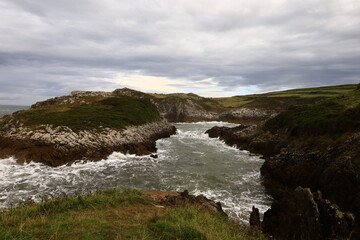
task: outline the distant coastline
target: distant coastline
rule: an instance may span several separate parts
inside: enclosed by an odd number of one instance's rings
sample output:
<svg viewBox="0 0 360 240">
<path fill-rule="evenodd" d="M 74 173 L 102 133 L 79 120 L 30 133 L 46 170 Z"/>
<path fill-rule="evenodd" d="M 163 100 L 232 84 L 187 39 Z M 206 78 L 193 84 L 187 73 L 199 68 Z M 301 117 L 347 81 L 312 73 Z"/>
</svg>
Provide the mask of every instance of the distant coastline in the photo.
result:
<svg viewBox="0 0 360 240">
<path fill-rule="evenodd" d="M 30 106 L 16 105 L 1 105 L 0 103 L 0 118 L 4 116 L 5 115 L 10 114 L 16 111 L 22 110 L 30 108 Z"/>
</svg>

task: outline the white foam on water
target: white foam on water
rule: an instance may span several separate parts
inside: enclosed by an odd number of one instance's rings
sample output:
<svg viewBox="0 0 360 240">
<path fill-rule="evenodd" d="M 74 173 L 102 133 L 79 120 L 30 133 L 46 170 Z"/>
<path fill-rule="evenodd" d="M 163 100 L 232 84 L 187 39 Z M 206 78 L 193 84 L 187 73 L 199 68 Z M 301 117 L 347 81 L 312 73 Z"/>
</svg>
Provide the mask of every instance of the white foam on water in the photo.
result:
<svg viewBox="0 0 360 240">
<path fill-rule="evenodd" d="M 263 212 L 268 209 L 272 199 L 265 192 L 264 188 L 261 184 L 259 169 L 263 161 L 260 157 L 227 145 L 218 139 L 209 137 L 204 132 L 213 126 L 232 126 L 234 125 L 222 122 L 201 122 L 197 123 L 185 123 L 177 124 L 177 134 L 165 139 L 158 140 L 157 144 L 158 150 L 158 158 L 153 158 L 149 156 L 139 156 L 115 152 L 105 159 L 96 162 L 86 161 L 78 161 L 70 166 L 64 165 L 56 168 L 33 162 L 22 165 L 17 164 L 15 158 L 0 159 L 0 209 L 7 208 L 27 200 L 38 202 L 46 198 L 58 197 L 64 195 L 81 194 L 107 188 L 132 188 L 150 190 L 182 191 L 187 189 L 194 194 L 201 194 L 213 200 L 222 202 L 224 210 L 232 217 L 242 222 L 247 223 L 252 206 L 256 206 Z"/>
</svg>

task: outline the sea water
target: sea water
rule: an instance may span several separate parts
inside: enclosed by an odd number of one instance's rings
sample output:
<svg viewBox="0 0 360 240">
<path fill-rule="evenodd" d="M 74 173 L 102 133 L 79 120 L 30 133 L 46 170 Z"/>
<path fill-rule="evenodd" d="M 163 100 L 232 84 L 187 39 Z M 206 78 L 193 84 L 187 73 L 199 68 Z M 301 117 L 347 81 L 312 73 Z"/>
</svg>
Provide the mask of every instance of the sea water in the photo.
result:
<svg viewBox="0 0 360 240">
<path fill-rule="evenodd" d="M 29 201 L 39 202 L 45 199 L 67 195 L 84 194 L 104 189 L 115 188 L 123 189 L 132 188 L 144 190 L 182 191 L 187 190 L 194 195 L 202 194 L 211 199 L 222 203 L 224 209 L 231 217 L 244 223 L 248 222 L 249 214 L 253 205 L 258 207 L 262 213 L 269 208 L 272 200 L 261 184 L 260 168 L 263 162 L 260 156 L 228 146 L 217 138 L 209 138 L 205 131 L 214 126 L 236 126 L 232 124 L 220 122 L 201 122 L 197 123 L 176 123 L 177 133 L 169 138 L 157 140 L 158 158 L 153 158 L 149 156 L 137 156 L 115 152 L 105 159 L 95 162 L 80 161 L 69 166 L 50 167 L 39 163 L 17 164 L 15 158 L 0 159 L 0 208 L 3 209 L 15 206 L 24 201 Z"/>
</svg>

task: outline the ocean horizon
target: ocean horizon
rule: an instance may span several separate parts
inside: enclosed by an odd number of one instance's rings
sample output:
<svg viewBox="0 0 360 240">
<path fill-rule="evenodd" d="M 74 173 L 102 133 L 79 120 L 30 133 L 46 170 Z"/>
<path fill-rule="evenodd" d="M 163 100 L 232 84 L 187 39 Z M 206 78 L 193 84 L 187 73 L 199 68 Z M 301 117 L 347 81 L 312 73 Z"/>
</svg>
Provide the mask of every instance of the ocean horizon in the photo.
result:
<svg viewBox="0 0 360 240">
<path fill-rule="evenodd" d="M 17 111 L 26 109 L 30 108 L 30 106 L 18 105 L 0 105 L 0 117 L 3 117 L 5 115 L 10 114 Z"/>
</svg>

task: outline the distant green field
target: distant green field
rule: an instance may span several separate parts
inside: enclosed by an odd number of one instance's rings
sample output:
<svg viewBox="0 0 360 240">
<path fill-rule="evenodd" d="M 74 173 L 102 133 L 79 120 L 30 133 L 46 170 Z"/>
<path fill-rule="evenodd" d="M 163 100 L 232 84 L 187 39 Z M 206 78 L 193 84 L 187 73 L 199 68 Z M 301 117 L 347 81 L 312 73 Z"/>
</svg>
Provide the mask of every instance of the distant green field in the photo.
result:
<svg viewBox="0 0 360 240">
<path fill-rule="evenodd" d="M 355 84 L 351 84 L 347 85 L 329 86 L 323 87 L 309 88 L 288 90 L 276 92 L 267 93 L 263 94 L 257 94 L 241 96 L 237 96 L 224 98 L 214 98 L 214 100 L 218 101 L 223 107 L 228 108 L 237 108 L 239 107 L 256 108 L 281 111 L 287 109 L 290 105 L 295 105 L 313 103 L 319 100 L 338 96 L 353 91 L 358 86 Z"/>
</svg>

